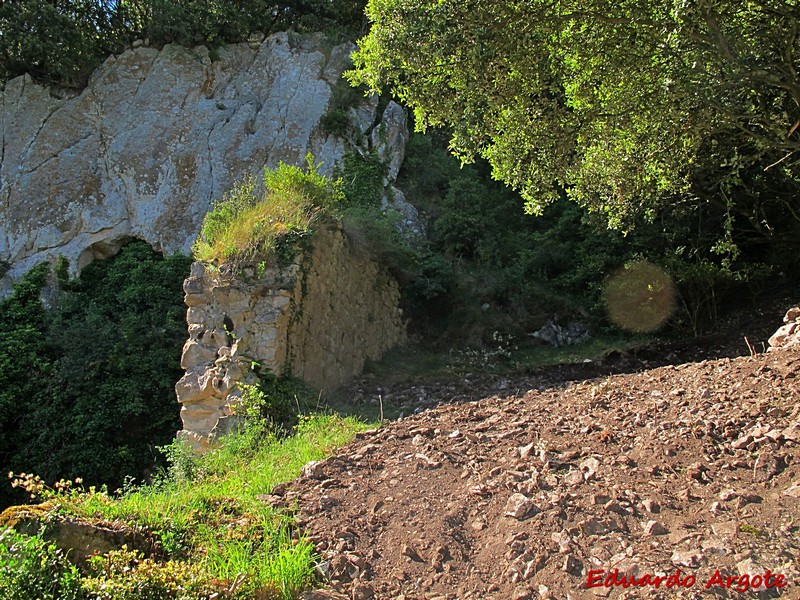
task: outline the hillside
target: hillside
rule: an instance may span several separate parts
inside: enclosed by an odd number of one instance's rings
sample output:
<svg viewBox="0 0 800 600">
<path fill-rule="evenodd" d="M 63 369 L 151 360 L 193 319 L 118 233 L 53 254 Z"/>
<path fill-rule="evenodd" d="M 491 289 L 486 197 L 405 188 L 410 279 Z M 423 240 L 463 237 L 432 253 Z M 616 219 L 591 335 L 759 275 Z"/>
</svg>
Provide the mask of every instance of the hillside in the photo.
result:
<svg viewBox="0 0 800 600">
<path fill-rule="evenodd" d="M 800 351 L 794 350 L 665 366 L 638 373 L 599 378 L 561 387 L 546 385 L 516 391 L 514 381 L 504 391 L 477 401 L 442 405 L 367 433 L 326 461 L 306 466 L 302 479 L 273 491 L 272 501 L 279 505 L 299 505 L 299 514 L 324 560 L 321 569 L 329 577 L 330 594 L 314 593 L 307 598 L 514 598 L 657 598 L 738 597 L 734 590 L 748 591 L 743 577 L 770 572 L 785 577 L 781 597 L 798 598 L 800 430 Z M 662 589 L 586 588 L 590 576 L 595 584 L 617 568 L 620 583 L 626 572 L 637 577 L 679 574 L 697 580 L 693 586 Z M 761 598 L 778 596 L 774 575 Z M 703 589 L 718 569 L 723 580 Z"/>
<path fill-rule="evenodd" d="M 405 0 L 191 0 L 20 0 L 0 4 L 0 333 L 0 600 L 393 600 L 800 597 L 800 385 L 800 261 L 800 15 L 795 0 L 750 3 L 456 2 Z M 791 345 L 769 337 L 790 302 Z"/>
</svg>

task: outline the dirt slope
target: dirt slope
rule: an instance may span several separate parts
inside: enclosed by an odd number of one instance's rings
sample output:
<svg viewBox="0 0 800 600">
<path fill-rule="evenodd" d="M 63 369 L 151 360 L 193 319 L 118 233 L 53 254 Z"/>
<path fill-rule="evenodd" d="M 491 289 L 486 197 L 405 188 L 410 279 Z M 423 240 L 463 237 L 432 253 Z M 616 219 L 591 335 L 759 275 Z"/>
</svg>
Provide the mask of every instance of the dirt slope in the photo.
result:
<svg viewBox="0 0 800 600">
<path fill-rule="evenodd" d="M 324 561 L 328 592 L 311 597 L 367 599 L 683 598 L 800 597 L 800 351 L 780 351 L 748 357 L 705 361 L 582 382 L 565 387 L 516 392 L 516 381 L 508 384 L 509 395 L 434 408 L 367 433 L 324 463 L 307 465 L 304 476 L 270 499 L 277 504 L 299 505 L 299 519 L 310 532 Z M 758 582 L 768 568 L 770 590 L 736 592 Z M 637 586 L 622 587 L 625 574 L 635 574 Z M 678 568 L 682 585 L 667 586 Z M 616 580 L 602 585 L 616 568 Z"/>
</svg>

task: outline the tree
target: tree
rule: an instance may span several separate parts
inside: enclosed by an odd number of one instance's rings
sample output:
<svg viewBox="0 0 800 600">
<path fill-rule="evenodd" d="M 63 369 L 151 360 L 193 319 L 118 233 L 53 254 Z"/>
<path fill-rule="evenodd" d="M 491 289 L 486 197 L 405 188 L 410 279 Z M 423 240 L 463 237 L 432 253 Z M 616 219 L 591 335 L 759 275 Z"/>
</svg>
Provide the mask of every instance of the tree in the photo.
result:
<svg viewBox="0 0 800 600">
<path fill-rule="evenodd" d="M 197 44 L 214 46 L 245 41 L 252 32 L 272 33 L 285 30 L 334 32 L 352 38 L 363 28 L 363 0 L 191 0 L 0 0 L 0 83 L 28 72 L 36 81 L 78 88 L 83 87 L 92 71 L 110 54 L 121 51 L 137 38 L 146 38 L 155 46 L 174 43 L 190 47 Z"/>
<path fill-rule="evenodd" d="M 0 3 L 0 82 L 26 72 L 41 81 L 64 83 L 71 85 L 84 80 L 97 64 L 99 55 L 105 57 L 115 46 L 114 35 L 109 21 L 114 3 L 107 0 L 12 0 Z"/>
<path fill-rule="evenodd" d="M 504 2 L 473 0 L 370 0 L 366 11 L 372 27 L 354 55 L 355 68 L 348 74 L 351 84 L 366 84 L 373 92 L 387 88 L 413 109 L 417 129 L 440 125 L 452 128 L 451 150 L 467 162 L 479 154 L 490 161 L 495 176 L 521 192 L 531 212 L 537 212 L 564 193 L 590 210 L 603 213 L 613 227 L 628 228 L 642 217 L 652 217 L 663 205 L 716 206 L 730 229 L 767 237 L 789 221 L 800 223 L 798 163 L 800 159 L 800 16 L 797 0 L 673 0 L 519 0 Z"/>
</svg>

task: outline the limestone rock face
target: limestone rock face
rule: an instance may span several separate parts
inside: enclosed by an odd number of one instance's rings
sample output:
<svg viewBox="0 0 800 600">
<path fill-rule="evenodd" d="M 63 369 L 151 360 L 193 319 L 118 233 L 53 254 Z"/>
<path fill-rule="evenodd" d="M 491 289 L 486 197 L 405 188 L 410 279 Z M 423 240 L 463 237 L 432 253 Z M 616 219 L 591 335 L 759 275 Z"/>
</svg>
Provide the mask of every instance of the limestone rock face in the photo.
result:
<svg viewBox="0 0 800 600">
<path fill-rule="evenodd" d="M 279 32 L 259 42 L 225 46 L 212 57 L 204 46 L 190 49 L 169 45 L 162 50 L 141 46 L 109 59 L 94 73 L 87 88 L 74 97 L 58 98 L 26 76 L 9 81 L 0 92 L 0 259 L 12 265 L 5 283 L 26 273 L 35 263 L 64 254 L 78 270 L 96 258 L 109 257 L 131 238 L 140 238 L 164 253 L 187 252 L 212 201 L 217 200 L 245 173 L 259 173 L 264 166 L 276 167 L 279 161 L 300 165 L 310 150 L 329 174 L 351 143 L 367 151 L 375 138 L 376 149 L 389 163 L 391 181 L 399 168 L 408 134 L 402 109 L 391 102 L 384 117 L 377 114 L 378 102 L 373 97 L 350 109 L 361 139 L 342 139 L 326 134 L 319 121 L 329 108 L 332 89 L 349 63 L 351 43 L 331 47 L 321 35 L 301 36 Z M 369 132 L 367 123 L 381 124 Z"/>
<path fill-rule="evenodd" d="M 199 451 L 207 448 L 217 437 L 234 428 L 240 390 L 236 385 L 258 383 L 257 371 L 267 371 L 277 375 L 292 374 L 321 389 L 331 389 L 360 373 L 366 359 L 378 359 L 385 350 L 403 341 L 405 337 L 405 326 L 399 306 L 400 297 L 398 285 L 385 268 L 361 253 L 351 243 L 339 225 L 330 225 L 317 230 L 310 245 L 288 267 L 246 268 L 240 274 L 220 273 L 196 261 L 184 286 L 189 337 L 184 347 L 181 365 L 187 371 L 176 387 L 183 425 L 180 435 Z"/>
</svg>

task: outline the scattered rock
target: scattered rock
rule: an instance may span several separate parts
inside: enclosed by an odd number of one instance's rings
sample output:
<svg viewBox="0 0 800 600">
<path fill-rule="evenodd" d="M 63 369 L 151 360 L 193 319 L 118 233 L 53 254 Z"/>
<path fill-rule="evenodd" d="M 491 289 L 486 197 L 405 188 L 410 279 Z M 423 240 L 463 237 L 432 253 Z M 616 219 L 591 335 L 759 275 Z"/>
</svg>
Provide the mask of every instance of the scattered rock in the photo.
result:
<svg viewBox="0 0 800 600">
<path fill-rule="evenodd" d="M 646 535 L 651 536 L 656 536 L 665 535 L 669 533 L 666 527 L 657 521 L 653 520 L 647 522 L 644 526 L 644 531 Z"/>
<path fill-rule="evenodd" d="M 698 567 L 703 556 L 702 550 L 679 550 L 674 552 L 671 557 L 671 562 L 675 565 L 690 568 Z"/>
<path fill-rule="evenodd" d="M 336 555 L 358 555 L 368 561 L 369 584 L 377 598 L 463 599 L 538 598 L 615 598 L 622 590 L 602 588 L 583 589 L 590 570 L 640 577 L 645 573 L 694 575 L 698 582 L 707 581 L 717 569 L 729 576 L 739 573 L 738 564 L 747 560 L 796 580 L 800 575 L 790 557 L 800 556 L 795 500 L 800 496 L 800 446 L 782 433 L 800 418 L 800 392 L 782 376 L 800 363 L 800 349 L 743 358 L 666 367 L 635 374 L 547 388 L 533 381 L 509 382 L 508 390 L 525 389 L 525 393 L 498 396 L 496 379 L 486 379 L 487 397 L 434 407 L 373 432 L 325 463 L 325 477 L 335 481 L 323 489 L 324 479 L 301 479 L 295 492 L 303 521 L 324 559 L 335 563 Z M 352 581 L 342 578 L 341 589 L 351 597 L 358 583 L 367 583 L 363 566 L 343 560 Z M 458 389 L 425 385 L 425 398 L 458 396 Z M 320 511 L 320 499 L 327 496 L 341 500 L 339 504 Z M 406 393 L 416 401 L 422 395 L 418 384 Z M 603 443 L 596 432 L 611 430 L 614 436 Z M 338 538 L 344 522 L 353 533 Z M 481 380 L 471 375 L 463 390 Z M 433 469 L 420 455 L 441 464 Z M 742 439 L 741 449 L 730 444 Z"/>
<path fill-rule="evenodd" d="M 374 590 L 372 586 L 368 584 L 358 583 L 353 587 L 352 596 L 352 600 L 372 600 L 375 596 Z"/>
<path fill-rule="evenodd" d="M 782 467 L 782 458 L 776 455 L 771 451 L 762 451 L 756 460 L 754 466 L 754 474 L 756 481 L 762 482 L 766 482 L 770 480 L 779 473 Z"/>
<path fill-rule="evenodd" d="M 760 566 L 752 558 L 748 558 L 741 561 L 736 564 L 736 568 L 740 576 L 744 575 L 748 575 L 751 580 L 756 576 L 763 576 L 765 569 Z M 763 585 L 755 587 L 751 587 L 751 591 L 756 592 L 760 592 L 767 588 Z"/>
<path fill-rule="evenodd" d="M 568 554 L 565 558 L 561 570 L 573 576 L 578 577 L 582 575 L 583 570 L 583 566 L 580 560 L 578 560 L 573 554 Z"/>
<path fill-rule="evenodd" d="M 583 476 L 586 481 L 588 481 L 594 477 L 601 465 L 600 461 L 593 457 L 591 457 L 579 463 L 579 467 L 583 472 Z"/>
<path fill-rule="evenodd" d="M 571 322 L 567 326 L 563 327 L 551 320 L 546 323 L 541 329 L 529 335 L 534 338 L 539 339 L 555 347 L 559 347 L 576 344 L 589 339 L 590 335 L 589 330 L 582 324 L 575 322 Z"/>
<path fill-rule="evenodd" d="M 523 520 L 540 511 L 527 496 L 520 493 L 514 493 L 509 498 L 506 504 L 504 514 L 519 520 Z"/>
<path fill-rule="evenodd" d="M 769 339 L 770 350 L 781 348 L 792 348 L 800 346 L 800 306 L 789 309 L 783 319 L 785 324 L 776 331 Z"/>
<path fill-rule="evenodd" d="M 401 555 L 405 556 L 416 562 L 425 562 L 423 558 L 418 554 L 414 547 L 408 544 L 404 544 L 401 549 Z"/>
<path fill-rule="evenodd" d="M 661 508 L 659 503 L 652 499 L 648 498 L 644 500 L 643 499 L 642 504 L 646 511 L 652 514 L 657 514 L 660 512 Z"/>
<path fill-rule="evenodd" d="M 795 498 L 800 498 L 800 483 L 796 483 L 785 489 L 782 493 L 784 495 Z"/>
<path fill-rule="evenodd" d="M 311 461 L 305 465 L 302 470 L 302 475 L 310 479 L 324 479 L 324 461 Z"/>
</svg>

